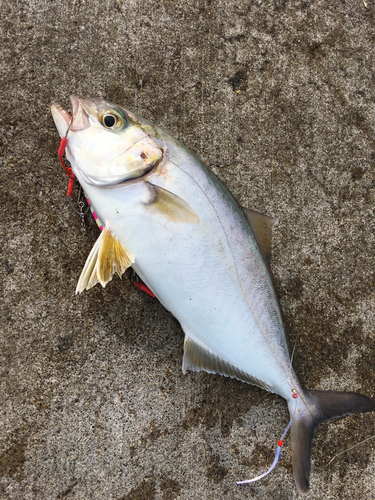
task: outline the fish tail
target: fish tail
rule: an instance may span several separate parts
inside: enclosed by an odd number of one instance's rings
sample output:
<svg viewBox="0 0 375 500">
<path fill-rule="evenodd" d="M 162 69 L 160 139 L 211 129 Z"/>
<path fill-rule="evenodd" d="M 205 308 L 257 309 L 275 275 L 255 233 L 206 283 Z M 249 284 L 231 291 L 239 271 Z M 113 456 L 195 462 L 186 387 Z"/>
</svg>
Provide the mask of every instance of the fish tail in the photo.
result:
<svg viewBox="0 0 375 500">
<path fill-rule="evenodd" d="M 309 480 L 311 465 L 311 458 L 312 442 L 316 428 L 326 420 L 352 414 L 375 411 L 375 401 L 358 393 L 348 392 L 322 391 L 304 391 L 304 399 L 308 402 L 307 406 L 302 405 L 296 400 L 289 402 L 289 410 L 293 421 L 291 427 L 293 473 L 299 493 L 303 494 L 307 492 L 309 487 Z"/>
</svg>

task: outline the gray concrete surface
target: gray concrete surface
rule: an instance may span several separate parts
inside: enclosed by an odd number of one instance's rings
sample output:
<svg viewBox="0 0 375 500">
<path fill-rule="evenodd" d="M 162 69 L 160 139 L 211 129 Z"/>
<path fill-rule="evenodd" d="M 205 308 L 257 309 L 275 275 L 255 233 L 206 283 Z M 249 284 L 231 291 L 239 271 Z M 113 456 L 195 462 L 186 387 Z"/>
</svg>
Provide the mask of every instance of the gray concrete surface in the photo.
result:
<svg viewBox="0 0 375 500">
<path fill-rule="evenodd" d="M 263 472 L 272 461 L 275 445 L 289 418 L 284 400 L 240 382 L 206 374 L 181 374 L 183 335 L 178 324 L 159 303 L 133 287 L 128 274 L 121 281 L 116 278 L 103 290 L 98 286 L 76 298 L 74 289 L 86 258 L 99 232 L 93 220 L 87 218 L 87 231 L 81 232 L 79 219 L 71 212 L 66 199 L 67 180 L 56 156 L 59 140 L 48 108 L 54 100 L 69 107 L 68 94 L 106 97 L 136 112 L 168 130 L 197 152 L 227 185 L 242 204 L 278 218 L 274 234 L 272 267 L 290 338 L 295 347 L 294 364 L 302 383 L 313 389 L 356 390 L 374 398 L 374 287 L 374 189 L 375 185 L 374 84 L 375 1 L 371 0 L 311 1 L 225 0 L 66 0 L 1 1 L 1 264 L 2 288 L 0 352 L 0 497 L 7 499 L 113 499 L 134 500 L 293 499 L 297 496 L 291 472 L 290 442 L 287 437 L 279 468 L 267 484 L 253 489 L 236 487 L 235 481 Z M 375 438 L 341 455 L 324 468 L 334 455 L 375 434 L 375 414 L 367 414 L 321 425 L 314 442 L 310 499 L 374 499 Z"/>
</svg>

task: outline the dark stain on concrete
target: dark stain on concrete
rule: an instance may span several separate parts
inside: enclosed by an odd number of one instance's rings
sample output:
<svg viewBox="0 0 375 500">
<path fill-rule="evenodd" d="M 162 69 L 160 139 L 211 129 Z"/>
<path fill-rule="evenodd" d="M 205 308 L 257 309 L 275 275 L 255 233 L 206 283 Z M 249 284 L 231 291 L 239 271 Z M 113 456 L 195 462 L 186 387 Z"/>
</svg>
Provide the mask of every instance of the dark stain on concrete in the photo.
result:
<svg viewBox="0 0 375 500">
<path fill-rule="evenodd" d="M 126 495 L 117 500 L 154 500 L 156 497 L 156 480 L 146 480 L 141 483 L 138 487 L 134 488 Z"/>
<path fill-rule="evenodd" d="M 193 427 L 197 427 L 201 423 L 202 417 L 200 408 L 195 407 L 187 410 L 184 421 L 183 420 L 182 425 L 183 429 L 187 430 Z"/>
<path fill-rule="evenodd" d="M 256 470 L 263 468 L 266 470 L 272 463 L 274 457 L 275 451 L 268 447 L 259 443 L 255 443 L 254 449 L 251 454 L 250 461 L 250 466 Z"/>
<path fill-rule="evenodd" d="M 163 436 L 164 437 L 168 435 L 170 430 L 166 429 L 162 429 L 155 427 L 155 425 L 152 421 L 150 425 L 151 431 L 147 434 L 142 436 L 140 440 L 141 442 L 141 447 L 144 447 L 148 442 L 153 443 L 158 439 Z"/>
<path fill-rule="evenodd" d="M 219 456 L 212 454 L 209 460 L 209 466 L 206 473 L 206 477 L 211 481 L 215 483 L 220 483 L 225 477 L 228 473 L 228 469 L 224 466 L 220 464 L 221 460 Z"/>
<path fill-rule="evenodd" d="M 248 76 L 246 68 L 237 71 L 234 76 L 230 77 L 228 80 L 232 87 L 233 91 L 245 91 L 247 88 L 247 78 Z"/>
<path fill-rule="evenodd" d="M 160 481 L 160 488 L 162 492 L 162 500 L 173 500 L 178 497 L 180 493 L 182 488 L 181 484 L 177 481 L 173 479 L 171 479 L 167 474 L 163 475 Z"/>
<path fill-rule="evenodd" d="M 287 297 L 287 299 L 299 299 L 303 293 L 303 283 L 302 279 L 298 277 L 295 277 L 285 284 L 283 292 Z"/>
<path fill-rule="evenodd" d="M 22 472 L 23 465 L 26 460 L 26 454 L 27 444 L 26 437 L 23 437 L 18 440 L 14 440 L 8 448 L 0 454 L 0 477 L 13 477 L 18 480 L 21 480 Z"/>
<path fill-rule="evenodd" d="M 57 349 L 60 354 L 63 354 L 67 352 L 65 351 L 68 351 L 72 345 L 72 338 L 69 336 L 65 336 L 67 337 L 60 337 L 60 338 L 57 344 Z"/>
<path fill-rule="evenodd" d="M 73 491 L 74 487 L 78 484 L 78 480 L 74 478 L 71 479 L 71 484 L 64 490 L 58 494 L 56 498 L 59 500 L 63 500 L 64 499 Z"/>
<path fill-rule="evenodd" d="M 352 181 L 356 181 L 361 180 L 364 175 L 366 170 L 360 167 L 355 167 L 352 169 L 352 173 L 351 175 Z"/>
<path fill-rule="evenodd" d="M 375 345 L 369 343 L 363 346 L 363 349 L 361 349 L 361 355 L 357 365 L 356 374 L 356 380 L 360 387 L 357 391 L 366 394 L 372 394 L 373 388 L 374 386 L 373 379 L 368 375 L 372 373 L 375 357 Z"/>
<path fill-rule="evenodd" d="M 201 425 L 207 429 L 212 429 L 220 420 L 220 426 L 222 437 L 229 437 L 234 420 L 242 426 L 242 415 L 246 414 L 252 407 L 258 403 L 264 393 L 261 389 L 245 383 L 236 380 L 205 374 L 201 376 L 207 378 L 207 385 L 202 392 L 200 401 L 198 406 L 189 409 L 182 424 L 183 428 L 187 429 Z"/>
</svg>

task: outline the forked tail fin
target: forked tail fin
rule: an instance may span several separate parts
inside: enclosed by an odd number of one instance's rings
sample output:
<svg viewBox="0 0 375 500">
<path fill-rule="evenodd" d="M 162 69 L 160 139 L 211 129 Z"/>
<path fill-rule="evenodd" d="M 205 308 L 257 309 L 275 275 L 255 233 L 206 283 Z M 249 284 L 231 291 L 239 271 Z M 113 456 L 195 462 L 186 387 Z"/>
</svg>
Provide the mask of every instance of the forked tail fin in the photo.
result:
<svg viewBox="0 0 375 500">
<path fill-rule="evenodd" d="M 308 408 L 304 407 L 299 413 L 297 409 L 297 405 L 290 403 L 289 408 L 293 422 L 291 427 L 292 447 L 292 459 L 294 476 L 299 493 L 303 494 L 307 492 L 309 487 L 309 480 L 311 464 L 311 456 L 312 442 L 315 430 L 323 421 L 334 418 L 342 417 L 346 415 L 366 412 L 375 411 L 375 401 L 358 393 L 348 392 L 322 391 L 306 391 L 305 396 L 309 403 Z"/>
</svg>

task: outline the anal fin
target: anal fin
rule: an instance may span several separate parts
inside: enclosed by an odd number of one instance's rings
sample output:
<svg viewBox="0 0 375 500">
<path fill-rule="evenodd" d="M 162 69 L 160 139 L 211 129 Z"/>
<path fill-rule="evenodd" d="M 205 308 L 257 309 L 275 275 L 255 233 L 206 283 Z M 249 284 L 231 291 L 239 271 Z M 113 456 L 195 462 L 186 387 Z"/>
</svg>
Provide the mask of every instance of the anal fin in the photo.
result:
<svg viewBox="0 0 375 500">
<path fill-rule="evenodd" d="M 76 294 L 80 293 L 86 289 L 92 288 L 96 283 L 100 283 L 104 288 L 116 271 L 120 278 L 125 271 L 134 261 L 125 248 L 115 236 L 107 225 L 93 247 L 86 261 L 85 265 L 78 282 L 76 290 Z"/>
<path fill-rule="evenodd" d="M 186 335 L 184 345 L 184 352 L 182 370 L 184 374 L 189 370 L 198 372 L 202 370 L 211 373 L 221 374 L 259 387 L 271 392 L 274 392 L 273 388 L 269 386 L 260 380 L 237 368 L 219 356 L 218 356 L 213 353 L 206 347 L 200 345 Z"/>
</svg>

